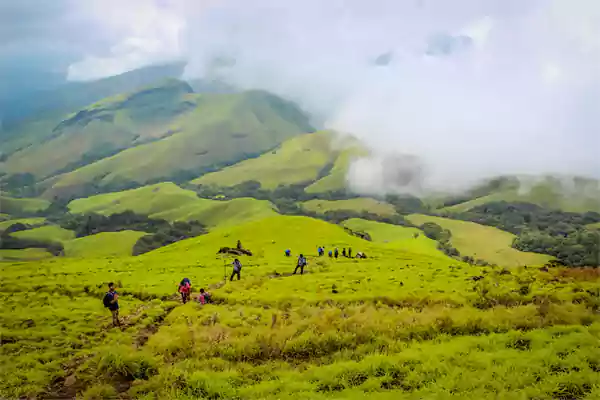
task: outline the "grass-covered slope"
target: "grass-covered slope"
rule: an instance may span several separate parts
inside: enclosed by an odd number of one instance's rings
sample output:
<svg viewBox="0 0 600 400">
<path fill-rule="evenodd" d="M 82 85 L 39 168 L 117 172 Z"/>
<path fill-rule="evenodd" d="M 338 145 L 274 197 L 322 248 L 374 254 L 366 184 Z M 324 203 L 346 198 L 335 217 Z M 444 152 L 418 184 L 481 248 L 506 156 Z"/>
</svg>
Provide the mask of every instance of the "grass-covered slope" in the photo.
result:
<svg viewBox="0 0 600 400">
<path fill-rule="evenodd" d="M 157 85 L 127 94 L 122 94 L 107 98 L 69 115 L 52 129 L 53 135 L 48 139 L 12 155 L 6 162 L 4 169 L 8 175 L 19 173 L 30 173 L 40 179 L 62 172 L 68 172 L 101 158 L 115 154 L 121 150 L 169 135 L 169 125 L 173 119 L 195 107 L 192 97 L 192 89 L 185 82 L 170 80 Z"/>
<path fill-rule="evenodd" d="M 173 183 L 167 182 L 125 191 L 103 194 L 76 200 L 69 203 L 69 210 L 75 214 L 94 213 L 108 215 L 129 210 L 142 215 L 174 221 L 187 221 L 196 220 L 210 227 L 225 224 L 238 224 L 276 214 L 275 208 L 270 202 L 248 198 L 235 199 L 227 201 L 221 201 L 198 198 L 193 191 L 183 189 Z"/>
<path fill-rule="evenodd" d="M 509 268 L 472 266 L 453 260 L 436 251 L 430 255 L 411 252 L 389 243 L 368 242 L 346 234 L 341 227 L 305 217 L 278 216 L 261 221 L 225 228 L 136 257 L 84 260 L 67 258 L 24 264 L 0 264 L 1 285 L 8 290 L 0 292 L 0 331 L 2 337 L 0 397 L 77 398 L 232 398 L 255 399 L 305 398 L 316 399 L 445 399 L 596 398 L 600 392 L 600 352 L 600 317 L 595 311 L 595 293 L 600 287 L 599 276 L 592 270 Z M 233 258 L 214 255 L 220 246 L 234 246 L 238 238 L 255 256 L 242 258 L 242 280 L 223 284 L 224 268 Z M 177 301 L 176 286 L 184 276 L 191 279 L 196 291 L 202 286 L 211 290 L 215 303 L 203 306 L 194 303 L 183 306 Z M 103 309 L 101 299 L 108 281 L 117 282 L 124 330 L 110 328 L 110 314 Z M 365 251 L 370 258 L 363 260 L 314 256 L 318 245 L 346 247 Z M 296 259 L 283 256 L 285 247 L 308 255 L 309 265 L 304 276 L 290 275 Z M 381 227 L 370 227 L 381 238 L 396 235 Z"/>
<path fill-rule="evenodd" d="M 509 266 L 532 265 L 536 265 L 543 264 L 552 258 L 550 256 L 533 253 L 522 252 L 511 247 L 515 235 L 498 229 L 493 227 L 485 226 L 476 223 L 456 220 L 439 217 L 416 214 L 408 215 L 408 218 L 414 225 L 421 225 L 428 222 L 433 222 L 452 233 L 450 240 L 451 244 L 464 256 L 470 256 L 476 259 L 481 259 L 493 264 Z"/>
<path fill-rule="evenodd" d="M 32 214 L 37 212 L 46 210 L 49 206 L 50 202 L 44 199 L 36 198 L 16 198 L 0 195 L 0 212 L 7 214 L 13 215 Z"/>
<path fill-rule="evenodd" d="M 92 235 L 74 239 L 64 242 L 64 248 L 65 256 L 70 257 L 89 258 L 118 256 L 131 256 L 133 247 L 138 240 L 147 233 L 143 232 L 126 230 L 117 232 L 103 232 Z"/>
<path fill-rule="evenodd" d="M 521 177 L 519 178 L 506 178 L 503 183 L 486 194 L 442 209 L 448 212 L 463 212 L 477 206 L 496 201 L 519 202 L 526 202 L 536 204 L 549 209 L 556 209 L 573 212 L 600 211 L 600 181 L 592 179 L 566 177 L 562 178 L 552 177 Z"/>
<path fill-rule="evenodd" d="M 11 236 L 23 239 L 28 239 L 46 243 L 53 242 L 58 242 L 63 243 L 75 238 L 75 232 L 65 229 L 55 225 L 48 225 L 27 230 L 11 233 Z"/>
<path fill-rule="evenodd" d="M 311 182 L 318 179 L 320 172 L 335 160 L 337 153 L 331 149 L 332 132 L 322 131 L 316 133 L 294 137 L 283 143 L 281 147 L 253 159 L 246 160 L 232 166 L 216 172 L 207 174 L 191 182 L 198 185 L 233 186 L 248 181 L 258 181 L 263 189 L 271 190 L 281 185 L 285 186 L 302 183 Z"/>
<path fill-rule="evenodd" d="M 250 91 L 238 94 L 189 95 L 184 103 L 189 105 L 189 110 L 170 120 L 168 129 L 164 129 L 162 138 L 127 149 L 119 153 L 60 176 L 48 182 L 51 188 L 45 193 L 45 197 L 73 195 L 80 192 L 91 185 L 101 187 L 119 187 L 167 178 L 187 179 L 261 153 L 276 146 L 286 139 L 312 130 L 307 118 L 294 105 L 268 93 L 259 91 Z"/>
<path fill-rule="evenodd" d="M 378 215 L 384 217 L 388 217 L 396 214 L 394 206 L 383 201 L 376 200 L 371 198 L 354 198 L 350 199 L 329 201 L 331 200 L 311 200 L 301 203 L 301 207 L 306 210 L 320 214 L 324 214 L 329 211 L 348 211 L 360 213 L 361 212 L 366 212 Z"/>
<path fill-rule="evenodd" d="M 19 223 L 34 228 L 42 225 L 46 222 L 46 218 L 40 217 L 33 217 L 29 218 L 23 218 L 11 219 L 0 222 L 0 233 L 11 226 L 11 225 Z"/>
<path fill-rule="evenodd" d="M 436 254 L 437 250 L 437 242 L 428 238 L 418 228 L 407 227 L 356 218 L 352 218 L 343 222 L 342 225 L 350 229 L 355 232 L 368 233 L 373 242 L 382 243 L 388 243 L 396 248 L 414 253 L 427 254 Z"/>
</svg>

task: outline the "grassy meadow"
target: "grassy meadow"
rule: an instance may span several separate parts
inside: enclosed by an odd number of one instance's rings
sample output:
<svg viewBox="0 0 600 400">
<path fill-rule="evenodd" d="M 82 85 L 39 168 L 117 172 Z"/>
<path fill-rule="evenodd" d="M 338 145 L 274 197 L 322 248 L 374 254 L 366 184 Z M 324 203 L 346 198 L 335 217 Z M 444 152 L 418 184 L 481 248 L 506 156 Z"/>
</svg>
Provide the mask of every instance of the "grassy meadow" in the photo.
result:
<svg viewBox="0 0 600 400">
<path fill-rule="evenodd" d="M 470 256 L 476 259 L 481 259 L 493 264 L 507 266 L 540 265 L 548 262 L 551 258 L 550 256 L 541 254 L 522 252 L 511 247 L 515 235 L 493 227 L 486 226 L 471 222 L 455 220 L 441 217 L 431 216 L 416 214 L 408 215 L 408 218 L 412 223 L 419 226 L 427 222 L 432 222 L 437 224 L 443 228 L 449 230 L 452 234 L 450 241 L 454 247 L 460 251 L 461 255 L 466 256 Z"/>
<path fill-rule="evenodd" d="M 394 216 L 396 213 L 394 206 L 385 202 L 369 198 L 356 198 L 341 200 L 321 200 L 317 199 L 311 200 L 301 203 L 301 207 L 305 210 L 319 214 L 324 214 L 328 211 L 353 211 L 358 213 L 367 212 L 384 217 Z"/>
<path fill-rule="evenodd" d="M 94 213 L 109 215 L 129 210 L 154 218 L 165 219 L 169 221 L 187 221 L 196 220 L 210 227 L 237 224 L 270 216 L 277 215 L 273 204 L 267 201 L 250 198 L 239 198 L 226 201 L 222 201 L 198 198 L 195 192 L 183 189 L 173 183 L 167 182 L 142 187 L 137 189 L 103 194 L 75 200 L 68 204 L 70 212 L 77 214 Z"/>
<path fill-rule="evenodd" d="M 209 234 L 179 242 L 136 257 L 114 255 L 97 257 L 85 250 L 86 259 L 55 258 L 31 262 L 0 262 L 0 397 L 172 399 L 329 399 L 333 398 L 416 399 L 591 399 L 600 397 L 600 275 L 594 270 L 560 269 L 514 266 L 483 267 L 465 264 L 447 257 L 416 230 L 356 219 L 344 222 L 352 229 L 371 232 L 372 242 L 348 234 L 342 227 L 306 217 L 275 216 L 234 226 L 217 226 Z M 175 287 L 184 276 L 192 280 L 195 293 L 201 286 L 211 291 L 215 304 L 179 303 Z M 108 281 L 117 282 L 123 328 L 111 328 L 110 315 L 102 306 L 101 299 Z M 237 240 L 254 255 L 242 257 L 242 281 L 222 279 L 231 272 L 231 257 L 215 254 L 221 246 L 234 246 Z M 367 253 L 367 259 L 317 257 L 317 246 L 348 248 Z M 292 275 L 298 253 L 307 254 L 309 263 L 304 275 Z M 286 247 L 292 250 L 292 258 L 284 257 Z"/>
</svg>

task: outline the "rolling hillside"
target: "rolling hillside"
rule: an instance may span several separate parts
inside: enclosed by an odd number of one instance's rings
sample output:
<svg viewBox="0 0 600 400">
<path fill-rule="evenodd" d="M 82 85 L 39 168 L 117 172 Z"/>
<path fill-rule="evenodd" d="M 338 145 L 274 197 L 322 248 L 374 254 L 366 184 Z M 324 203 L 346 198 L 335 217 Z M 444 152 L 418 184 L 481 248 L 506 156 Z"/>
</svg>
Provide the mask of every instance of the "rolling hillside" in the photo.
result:
<svg viewBox="0 0 600 400">
<path fill-rule="evenodd" d="M 89 258 L 123 256 L 131 256 L 133 247 L 138 240 L 147 233 L 143 232 L 126 230 L 117 232 L 103 232 L 96 234 L 70 240 L 63 242 L 65 257 Z"/>
<path fill-rule="evenodd" d="M 276 209 L 270 202 L 248 198 L 243 198 L 226 201 L 221 201 L 198 198 L 196 194 L 189 190 L 185 190 L 172 183 L 167 182 L 125 191 L 103 194 L 75 200 L 68 204 L 69 209 L 72 213 L 79 214 L 92 212 L 107 215 L 129 210 L 153 218 L 160 218 L 172 221 L 185 221 L 196 220 L 210 227 L 221 225 L 233 225 L 270 216 L 276 215 Z"/>
<path fill-rule="evenodd" d="M 248 181 L 258 181 L 263 189 L 271 190 L 281 185 L 289 185 L 312 182 L 318 179 L 320 172 L 336 159 L 337 153 L 331 149 L 332 132 L 324 131 L 292 138 L 284 142 L 279 148 L 255 158 L 247 160 L 213 173 L 209 173 L 191 182 L 196 185 L 233 186 Z"/>
<path fill-rule="evenodd" d="M 371 229 L 376 240 L 369 242 L 347 234 L 341 227 L 306 217 L 277 216 L 245 224 L 222 228 L 137 257 L 57 258 L 29 263 L 0 263 L 2 286 L 11 290 L 0 293 L 0 328 L 3 350 L 0 354 L 0 397 L 11 398 L 233 398 L 258 399 L 305 398 L 324 400 L 333 398 L 414 399 L 445 398 L 451 399 L 518 398 L 525 392 L 530 398 L 595 398 L 600 391 L 598 341 L 600 318 L 591 306 L 599 286 L 598 275 L 559 268 L 546 272 L 533 268 L 491 268 L 464 264 L 436 252 L 420 254 L 384 241 L 389 237 L 402 237 L 404 242 L 416 241 L 410 228 L 385 227 L 358 220 L 350 223 Z M 183 306 L 174 292 L 182 277 L 190 277 L 195 289 L 207 288 L 215 303 L 200 306 L 196 301 Z M 233 246 L 238 239 L 255 255 L 242 257 L 242 280 L 228 281 L 232 257 L 214 254 L 221 246 Z M 111 315 L 100 302 L 109 280 L 118 285 L 122 330 L 111 326 Z M 317 246 L 354 248 L 369 254 L 364 260 L 315 256 Z M 292 275 L 296 259 L 282 255 L 285 248 L 307 255 L 309 264 L 303 275 Z M 28 353 L 16 351 L 27 346 Z"/>
<path fill-rule="evenodd" d="M 441 209 L 441 211 L 452 212 L 460 212 L 467 211 L 476 206 L 495 201 L 520 202 L 529 202 L 550 209 L 556 209 L 573 212 L 600 211 L 600 181 L 592 179 L 581 178 L 531 177 L 521 177 L 519 178 L 507 178 L 497 187 L 492 188 L 485 194 L 463 202 Z"/>
<path fill-rule="evenodd" d="M 397 214 L 394 206 L 385 202 L 369 198 L 361 198 L 363 197 L 343 200 L 336 200 L 332 201 L 328 200 L 320 200 L 316 199 L 307 201 L 299 204 L 303 209 L 320 214 L 324 214 L 329 211 L 338 211 L 367 212 L 384 217 L 388 217 Z"/>
<path fill-rule="evenodd" d="M 197 185 L 210 185 L 218 187 L 232 186 L 249 181 L 255 181 L 261 184 L 261 189 L 272 190 L 280 186 L 287 186 L 299 184 L 307 185 L 306 192 L 311 193 L 318 193 L 344 190 L 346 186 L 346 172 L 352 158 L 364 155 L 367 151 L 352 137 L 338 138 L 336 133 L 329 131 L 321 131 L 316 133 L 293 138 L 286 141 L 279 148 L 261 155 L 215 172 L 207 174 L 190 182 Z"/>
<path fill-rule="evenodd" d="M 356 232 L 368 233 L 374 243 L 386 243 L 400 250 L 415 253 L 431 255 L 437 253 L 437 242 L 426 237 L 419 229 L 366 220 L 357 218 L 353 218 L 343 222 L 342 225 Z"/>
<path fill-rule="evenodd" d="M 49 198 L 58 197 L 68 197 L 99 188 L 121 189 L 125 187 L 138 186 L 147 182 L 173 179 L 186 180 L 205 172 L 211 171 L 273 148 L 286 139 L 312 130 L 306 117 L 293 105 L 265 92 L 253 91 L 239 94 L 220 94 L 208 95 L 184 94 L 180 105 L 185 111 L 167 120 L 169 125 L 152 133 L 146 133 L 146 138 L 151 137 L 156 139 L 146 141 L 125 150 L 49 180 L 45 183 L 49 188 L 43 196 Z M 142 116 L 154 108 L 143 107 Z M 122 98 L 121 103 L 129 104 L 127 98 Z M 131 141 L 139 140 L 135 135 L 130 137 Z M 160 122 L 151 124 L 160 127 Z M 149 115 L 141 119 L 147 120 Z"/>
<path fill-rule="evenodd" d="M 407 217 L 412 223 L 419 226 L 427 222 L 432 222 L 437 224 L 443 228 L 451 231 L 452 235 L 450 241 L 453 246 L 460 251 L 462 256 L 470 256 L 476 259 L 481 259 L 493 264 L 505 266 L 539 265 L 544 263 L 552 258 L 549 256 L 540 254 L 521 252 L 511 247 L 513 239 L 515 235 L 498 229 L 493 227 L 485 226 L 470 222 L 454 220 L 446 218 L 416 214 L 412 214 Z"/>
<path fill-rule="evenodd" d="M 0 212 L 11 215 L 17 215 L 32 214 L 46 210 L 50 206 L 50 202 L 44 199 L 32 198 L 14 198 L 0 195 Z"/>
</svg>

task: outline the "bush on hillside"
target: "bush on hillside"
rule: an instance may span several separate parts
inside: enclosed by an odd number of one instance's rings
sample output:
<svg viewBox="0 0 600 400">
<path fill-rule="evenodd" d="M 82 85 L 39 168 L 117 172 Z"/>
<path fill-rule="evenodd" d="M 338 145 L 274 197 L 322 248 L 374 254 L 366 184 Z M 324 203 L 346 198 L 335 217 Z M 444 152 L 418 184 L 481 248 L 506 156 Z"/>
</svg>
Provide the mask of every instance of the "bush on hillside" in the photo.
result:
<svg viewBox="0 0 600 400">
<path fill-rule="evenodd" d="M 11 236 L 10 232 L 18 232 L 15 230 L 10 231 L 4 231 L 0 237 L 0 249 L 9 250 L 22 250 L 30 248 L 38 248 L 45 249 L 55 256 L 62 255 L 64 251 L 63 245 L 59 242 L 46 242 L 32 239 L 18 238 Z M 12 227 L 24 224 L 16 224 L 11 226 Z"/>
</svg>

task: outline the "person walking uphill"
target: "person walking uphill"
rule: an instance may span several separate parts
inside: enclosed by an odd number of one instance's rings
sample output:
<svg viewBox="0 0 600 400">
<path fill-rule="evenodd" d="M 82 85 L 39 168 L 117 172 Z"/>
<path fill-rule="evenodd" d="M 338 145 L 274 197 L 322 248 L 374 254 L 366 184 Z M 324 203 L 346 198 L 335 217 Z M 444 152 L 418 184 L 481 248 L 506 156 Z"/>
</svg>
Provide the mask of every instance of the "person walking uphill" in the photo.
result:
<svg viewBox="0 0 600 400">
<path fill-rule="evenodd" d="M 301 275 L 303 274 L 304 268 L 307 264 L 307 261 L 303 254 L 299 254 L 297 265 L 294 271 L 294 273 L 295 275 L 297 271 L 299 267 L 301 271 Z"/>
<path fill-rule="evenodd" d="M 119 318 L 119 313 L 118 294 L 114 287 L 114 283 L 110 282 L 108 285 L 108 291 L 105 295 L 103 299 L 103 303 L 105 308 L 107 308 L 111 311 L 112 315 L 113 322 L 113 326 L 121 326 Z"/>
<path fill-rule="evenodd" d="M 182 299 L 183 304 L 186 304 L 188 300 L 189 301 L 190 297 L 191 287 L 191 281 L 187 278 L 185 278 L 180 282 L 178 290 L 180 292 Z"/>
<path fill-rule="evenodd" d="M 230 280 L 231 282 L 236 274 L 239 281 L 241 279 L 240 274 L 242 267 L 242 265 L 240 261 L 236 258 L 232 264 L 233 266 L 233 271 L 230 278 Z"/>
</svg>

